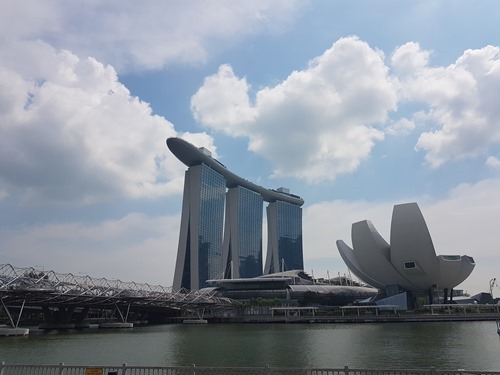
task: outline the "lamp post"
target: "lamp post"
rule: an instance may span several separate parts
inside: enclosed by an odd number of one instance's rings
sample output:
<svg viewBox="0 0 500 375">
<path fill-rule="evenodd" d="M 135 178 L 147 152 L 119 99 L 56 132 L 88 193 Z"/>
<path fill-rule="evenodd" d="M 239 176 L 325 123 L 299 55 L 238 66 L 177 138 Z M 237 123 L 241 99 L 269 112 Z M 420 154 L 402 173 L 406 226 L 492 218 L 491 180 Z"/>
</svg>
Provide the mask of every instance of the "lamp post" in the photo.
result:
<svg viewBox="0 0 500 375">
<path fill-rule="evenodd" d="M 490 293 L 492 300 L 493 298 L 493 293 L 492 293 L 494 285 L 495 285 L 496 278 L 494 278 L 490 280 L 489 285 Z"/>
</svg>

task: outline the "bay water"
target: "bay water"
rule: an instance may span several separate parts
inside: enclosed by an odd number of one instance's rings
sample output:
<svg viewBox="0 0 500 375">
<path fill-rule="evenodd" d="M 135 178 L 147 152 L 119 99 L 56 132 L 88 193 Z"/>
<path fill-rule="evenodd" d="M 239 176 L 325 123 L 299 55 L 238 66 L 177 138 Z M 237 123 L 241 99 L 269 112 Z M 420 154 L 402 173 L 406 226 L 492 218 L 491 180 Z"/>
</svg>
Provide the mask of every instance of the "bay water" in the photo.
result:
<svg viewBox="0 0 500 375">
<path fill-rule="evenodd" d="M 129 329 L 104 329 L 92 328 L 83 330 L 43 332 L 32 328 L 30 335 L 21 337 L 0 337 L 0 361 L 12 364 L 57 364 L 62 362 L 68 365 L 104 366 L 109 365 L 173 366 L 188 365 L 229 367 L 233 366 L 250 367 L 270 366 L 287 367 L 341 368 L 345 366 L 360 368 L 427 368 L 433 366 L 437 368 L 500 371 L 500 337 L 497 333 L 495 321 L 479 322 L 385 323 L 343 324 L 214 324 L 198 325 L 178 324 L 136 327 Z"/>
</svg>

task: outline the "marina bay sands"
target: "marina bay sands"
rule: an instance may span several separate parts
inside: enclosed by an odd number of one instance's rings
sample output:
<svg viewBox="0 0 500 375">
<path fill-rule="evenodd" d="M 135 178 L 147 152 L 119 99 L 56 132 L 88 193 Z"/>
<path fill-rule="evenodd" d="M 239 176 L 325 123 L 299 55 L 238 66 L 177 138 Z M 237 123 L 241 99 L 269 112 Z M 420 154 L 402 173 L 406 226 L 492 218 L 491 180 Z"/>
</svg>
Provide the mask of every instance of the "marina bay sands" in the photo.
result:
<svg viewBox="0 0 500 375">
<path fill-rule="evenodd" d="M 303 270 L 302 211 L 303 199 L 284 188 L 274 190 L 261 187 L 234 174 L 218 161 L 211 157 L 211 152 L 203 148 L 198 148 L 179 138 L 169 138 L 166 145 L 176 157 L 188 167 L 185 178 L 178 251 L 173 286 L 176 291 L 182 288 L 195 290 L 205 287 L 209 279 L 228 278 L 250 278 L 272 273 L 282 270 Z M 268 203 L 266 208 L 268 236 L 267 241 L 267 255 L 263 271 L 262 241 L 263 207 L 264 202 Z"/>
</svg>

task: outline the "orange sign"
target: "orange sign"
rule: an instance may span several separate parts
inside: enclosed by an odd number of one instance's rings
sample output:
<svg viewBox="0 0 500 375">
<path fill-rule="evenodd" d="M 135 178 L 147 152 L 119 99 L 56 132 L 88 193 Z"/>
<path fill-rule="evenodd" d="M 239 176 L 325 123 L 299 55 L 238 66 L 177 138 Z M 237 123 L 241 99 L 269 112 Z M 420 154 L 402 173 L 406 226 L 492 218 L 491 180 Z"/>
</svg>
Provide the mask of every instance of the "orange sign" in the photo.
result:
<svg viewBox="0 0 500 375">
<path fill-rule="evenodd" d="M 86 368 L 85 373 L 85 375 L 103 375 L 103 368 Z"/>
</svg>

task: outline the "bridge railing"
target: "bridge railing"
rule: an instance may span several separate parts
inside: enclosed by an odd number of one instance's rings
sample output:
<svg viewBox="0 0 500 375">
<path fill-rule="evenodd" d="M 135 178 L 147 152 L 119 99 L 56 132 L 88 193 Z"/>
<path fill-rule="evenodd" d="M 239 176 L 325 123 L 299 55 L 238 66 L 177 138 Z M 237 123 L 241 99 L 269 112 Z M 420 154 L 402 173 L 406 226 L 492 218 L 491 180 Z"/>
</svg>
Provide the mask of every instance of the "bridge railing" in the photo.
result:
<svg viewBox="0 0 500 375">
<path fill-rule="evenodd" d="M 161 367 L 129 366 L 125 364 L 118 366 L 78 366 L 61 364 L 55 365 L 37 365 L 7 364 L 3 361 L 0 365 L 0 375 L 99 375 L 376 375 L 474 375 L 499 375 L 500 372 L 486 371 L 471 371 L 462 369 L 450 370 L 437 369 L 433 367 L 421 369 L 386 369 L 352 368 L 347 367 L 341 368 L 292 368 L 263 366 L 265 367 L 199 367 L 194 365 L 188 366 Z"/>
</svg>

